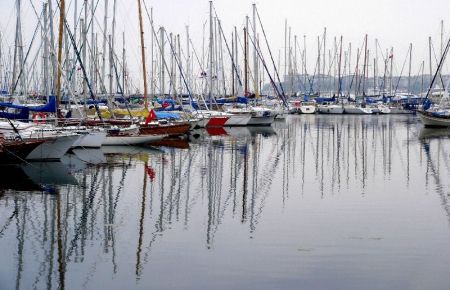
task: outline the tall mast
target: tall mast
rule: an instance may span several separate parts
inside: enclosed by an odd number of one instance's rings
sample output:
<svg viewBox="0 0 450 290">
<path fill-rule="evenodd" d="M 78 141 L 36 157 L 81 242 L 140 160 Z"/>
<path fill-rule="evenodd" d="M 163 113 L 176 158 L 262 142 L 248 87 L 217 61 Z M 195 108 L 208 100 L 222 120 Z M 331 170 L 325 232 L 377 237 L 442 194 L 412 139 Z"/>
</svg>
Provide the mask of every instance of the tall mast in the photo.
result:
<svg viewBox="0 0 450 290">
<path fill-rule="evenodd" d="M 48 31 L 48 4 L 44 2 L 43 7 L 43 23 L 44 21 L 43 28 L 43 44 L 44 48 L 43 55 L 43 94 L 47 97 L 49 96 L 48 75 L 48 62 L 49 52 Z"/>
<path fill-rule="evenodd" d="M 231 40 L 232 40 L 231 47 L 232 45 L 231 58 L 232 64 L 231 68 L 232 84 L 232 90 L 231 92 L 232 96 L 236 96 L 235 89 L 235 72 L 233 68 L 233 63 L 235 59 L 235 52 L 234 35 L 234 31 L 232 31 Z"/>
<path fill-rule="evenodd" d="M 284 67 L 284 80 L 286 80 L 287 72 L 287 47 L 288 45 L 287 40 L 288 42 L 287 38 L 288 38 L 287 32 L 288 34 L 287 29 L 288 31 L 287 26 L 287 19 L 285 19 L 285 50 Z"/>
<path fill-rule="evenodd" d="M 54 53 L 56 51 L 55 48 L 54 32 L 53 17 L 52 0 L 51 0 L 49 1 L 48 2 L 49 15 L 50 35 L 50 40 L 51 54 L 52 63 L 53 81 L 52 92 L 55 93 L 56 88 L 56 84 L 55 80 L 57 79 L 58 68 L 57 70 L 58 63 L 57 62 L 57 58 Z"/>
<path fill-rule="evenodd" d="M 326 45 L 327 29 L 328 28 L 324 27 L 323 42 L 323 57 L 322 62 L 323 67 L 322 72 L 322 82 L 324 82 L 325 75 L 326 53 Z"/>
<path fill-rule="evenodd" d="M 91 8 L 90 6 L 91 14 L 91 22 L 90 26 L 91 30 L 91 43 L 90 64 L 90 76 L 92 87 L 94 91 L 94 93 L 97 89 L 96 75 L 95 70 L 96 54 L 95 36 L 94 23 L 94 14 L 95 0 L 91 0 Z"/>
<path fill-rule="evenodd" d="M 444 34 L 444 22 L 445 21 L 441 20 L 441 38 L 440 53 L 440 59 L 442 59 L 443 55 L 443 50 Z"/>
<path fill-rule="evenodd" d="M 320 97 L 320 89 L 321 85 L 320 80 L 321 62 L 320 63 L 321 57 L 321 53 L 320 40 L 320 36 L 317 37 L 318 51 L 318 58 L 317 62 L 318 74 L 318 87 L 317 92 Z"/>
<path fill-rule="evenodd" d="M 140 27 L 140 33 L 141 51 L 142 65 L 143 71 L 144 91 L 144 104 L 146 109 L 148 109 L 148 104 L 147 83 L 147 79 L 145 60 L 144 38 L 144 34 L 142 16 L 141 0 L 138 0 L 139 23 Z"/>
<path fill-rule="evenodd" d="M 429 37 L 429 66 L 430 80 L 430 84 L 431 86 L 431 81 L 433 76 L 432 67 L 432 48 L 431 37 Z"/>
<path fill-rule="evenodd" d="M 153 97 L 155 94 L 155 86 L 154 71 L 155 67 L 154 62 L 154 33 L 151 33 L 151 71 L 150 90 L 150 95 Z M 154 31 L 153 14 L 153 7 L 151 7 L 150 12 L 150 23 L 152 31 L 153 32 Z"/>
<path fill-rule="evenodd" d="M 74 20 L 73 26 L 74 24 L 73 34 L 73 38 L 75 43 L 77 43 L 77 31 L 78 7 L 78 2 L 79 1 L 75 0 L 74 5 L 74 17 L 73 22 Z M 75 95 L 76 87 L 76 70 L 71 77 L 72 77 L 71 82 L 71 88 Z M 75 66 L 77 59 L 76 52 L 74 52 L 72 61 L 72 65 Z"/>
<path fill-rule="evenodd" d="M 159 29 L 160 35 L 160 47 L 161 45 L 160 54 L 160 62 L 161 60 L 160 67 L 160 95 L 161 97 L 164 96 L 165 92 L 165 70 L 164 66 L 165 62 L 165 39 L 164 35 L 165 31 L 164 27 L 160 27 L 160 31 Z"/>
<path fill-rule="evenodd" d="M 365 47 L 364 56 L 363 73 L 363 103 L 365 103 L 365 95 L 366 95 L 365 91 L 366 73 L 367 54 L 367 33 L 365 36 Z"/>
<path fill-rule="evenodd" d="M 244 81 L 245 85 L 244 89 L 244 93 L 247 97 L 248 93 L 248 15 L 246 18 L 246 25 L 244 28 Z"/>
<path fill-rule="evenodd" d="M 56 94 L 56 109 L 58 113 L 59 111 L 59 106 L 61 98 L 61 76 L 62 58 L 63 36 L 64 31 L 65 11 L 65 0 L 60 0 L 60 7 L 59 24 L 58 45 L 58 64 L 57 73 Z"/>
<path fill-rule="evenodd" d="M 114 92 L 116 91 L 114 88 L 115 79 L 113 76 L 114 60 L 115 50 L 115 46 L 114 48 L 116 37 L 115 38 L 116 28 L 116 9 L 117 5 L 116 0 L 114 0 L 113 3 L 113 18 L 112 23 L 111 42 L 111 56 L 110 61 L 111 61 L 110 65 L 111 69 L 111 85 L 110 85 L 112 89 L 114 90 L 110 92 L 114 97 Z M 116 86 L 115 86 L 116 88 L 118 87 Z"/>
<path fill-rule="evenodd" d="M 105 79 L 106 60 L 106 53 L 107 33 L 108 21 L 107 23 L 108 13 L 108 0 L 105 0 L 104 18 L 103 33 L 103 42 L 102 61 L 102 66 L 101 77 L 104 84 L 106 77 Z M 138 0 L 139 2 L 139 6 L 140 4 L 140 0 Z"/>
<path fill-rule="evenodd" d="M 86 38 L 86 24 L 85 19 L 81 19 L 80 21 L 80 25 L 82 44 L 82 58 L 83 66 L 86 62 L 86 45 L 87 47 Z M 83 77 L 83 93 L 84 105 L 85 111 L 87 108 L 87 103 L 86 105 L 87 99 L 87 90 L 88 90 L 87 86 L 86 77 Z M 87 3 L 86 0 L 85 0 L 85 4 Z"/>
<path fill-rule="evenodd" d="M 258 45 L 256 27 L 256 4 L 253 4 L 253 38 L 255 46 L 254 45 L 253 56 L 253 70 L 254 88 L 255 96 L 259 98 L 259 79 L 258 62 L 258 58 L 257 53 Z"/>
<path fill-rule="evenodd" d="M 212 100 L 213 88 L 213 72 L 214 74 L 213 65 L 214 58 L 213 47 L 213 40 L 214 42 L 213 35 L 214 26 L 213 19 L 213 5 L 212 1 L 209 1 L 210 7 L 210 25 L 209 46 L 209 75 L 208 73 L 209 79 L 209 99 L 211 104 Z"/>
<path fill-rule="evenodd" d="M 338 97 L 342 96 L 341 95 L 341 66 L 342 56 L 342 52 L 343 36 L 341 36 L 340 41 L 340 50 L 339 54 L 338 71 Z"/>
<path fill-rule="evenodd" d="M 124 31 L 122 36 L 123 38 L 123 42 L 122 59 L 122 90 L 124 95 L 126 95 L 126 84 L 125 86 L 126 78 L 126 57 L 125 40 L 125 33 Z"/>
<path fill-rule="evenodd" d="M 186 55 L 186 78 L 187 85 L 190 89 L 191 85 L 190 81 L 191 79 L 191 63 L 190 44 L 190 39 L 189 30 L 189 26 L 186 26 Z"/>
<path fill-rule="evenodd" d="M 234 57 L 234 62 L 237 68 L 238 66 L 238 37 L 237 28 L 235 25 L 234 30 L 234 39 L 235 39 L 234 43 L 235 47 L 234 51 L 235 51 Z M 237 95 L 239 92 L 237 88 L 238 88 L 238 84 L 237 75 L 234 80 L 233 80 L 235 84 L 236 91 Z"/>
<path fill-rule="evenodd" d="M 391 50 L 390 59 L 391 64 L 390 67 L 390 94 L 392 97 L 393 89 L 393 50 L 394 50 L 392 46 Z"/>
<path fill-rule="evenodd" d="M 410 43 L 409 52 L 409 65 L 408 82 L 408 94 L 411 93 L 411 73 L 412 57 L 412 43 Z"/>
<path fill-rule="evenodd" d="M 375 52 L 374 69 L 374 93 L 378 86 L 378 39 L 375 39 Z"/>
</svg>

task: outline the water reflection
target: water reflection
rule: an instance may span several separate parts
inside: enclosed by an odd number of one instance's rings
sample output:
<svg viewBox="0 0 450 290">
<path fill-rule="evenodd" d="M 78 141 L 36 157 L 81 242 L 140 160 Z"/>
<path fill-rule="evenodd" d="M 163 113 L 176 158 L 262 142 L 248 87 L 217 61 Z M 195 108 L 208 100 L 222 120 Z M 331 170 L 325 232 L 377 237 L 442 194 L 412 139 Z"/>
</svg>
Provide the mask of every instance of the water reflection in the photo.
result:
<svg viewBox="0 0 450 290">
<path fill-rule="evenodd" d="M 245 288 L 247 279 L 257 289 L 272 289 L 276 284 L 261 284 L 275 260 L 283 256 L 286 267 L 300 271 L 283 273 L 288 288 L 307 276 L 322 277 L 320 273 L 307 275 L 292 257 L 301 252 L 307 253 L 324 242 L 314 238 L 315 227 L 325 227 L 321 221 L 328 210 L 339 219 L 361 210 L 373 215 L 374 209 L 362 200 L 368 199 L 389 209 L 388 200 L 400 208 L 406 203 L 405 196 L 415 194 L 427 201 L 436 192 L 446 217 L 450 221 L 448 197 L 450 178 L 448 136 L 422 130 L 413 116 L 321 116 L 294 117 L 268 128 L 228 128 L 220 130 L 199 130 L 192 135 L 186 147 L 186 141 L 162 144 L 163 147 L 109 147 L 98 150 L 75 150 L 60 163 L 30 164 L 8 168 L 7 175 L 1 176 L 0 201 L 0 246 L 6 250 L 0 265 L 0 285 L 6 289 L 50 289 L 145 288 L 148 284 L 160 288 L 212 288 L 216 287 L 228 289 Z M 263 260 L 237 275 L 227 265 L 227 244 L 251 261 Z M 205 277 L 203 259 L 217 266 L 221 275 L 212 274 L 215 279 Z M 300 240 L 310 241 L 309 251 L 288 252 Z M 327 260 L 326 253 L 318 256 L 306 256 L 315 261 L 304 269 Z M 343 245 L 334 245 L 336 252 L 349 249 L 350 242 L 347 236 Z M 384 272 L 379 270 L 377 278 L 392 286 Z M 390 219 L 376 211 L 382 225 Z M 182 275 L 181 268 L 193 275 L 189 279 Z M 237 267 L 249 261 L 229 261 Z M 44 190 L 49 183 L 55 189 L 49 193 Z M 347 278 L 353 286 L 358 285 L 349 274 Z M 351 227 L 366 229 L 362 222 Z M 230 275 L 238 280 L 229 281 Z M 305 225 L 305 215 L 310 218 Z M 245 271 L 254 273 L 247 277 Z"/>
</svg>

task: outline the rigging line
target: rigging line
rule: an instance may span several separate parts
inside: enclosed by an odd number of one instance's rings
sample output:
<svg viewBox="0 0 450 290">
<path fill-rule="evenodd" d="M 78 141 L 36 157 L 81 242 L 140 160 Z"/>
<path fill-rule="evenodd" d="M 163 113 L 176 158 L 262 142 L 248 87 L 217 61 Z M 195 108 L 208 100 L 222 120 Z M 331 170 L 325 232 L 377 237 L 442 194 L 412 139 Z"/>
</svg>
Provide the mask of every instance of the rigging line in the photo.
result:
<svg viewBox="0 0 450 290">
<path fill-rule="evenodd" d="M 94 106 L 97 113 L 99 117 L 100 121 L 104 122 L 103 121 L 98 104 L 94 95 L 90 81 L 89 81 L 85 67 L 81 59 L 81 57 L 74 38 L 66 19 L 64 19 L 64 24 L 66 28 L 67 33 L 70 39 L 72 44 L 79 63 L 83 73 L 84 79 L 87 85 L 90 95 L 91 98 L 94 102 Z M 61 2 L 57 1 L 57 5 L 60 10 L 60 3 Z"/>
<path fill-rule="evenodd" d="M 173 51 L 172 43 L 169 40 L 169 42 L 171 49 L 176 61 L 183 79 L 183 81 L 188 91 L 189 98 L 193 101 L 193 96 L 188 84 L 187 83 L 184 74 L 176 56 L 176 55 Z M 159 41 L 155 31 L 154 28 L 153 23 L 152 21 L 151 29 L 153 33 L 156 43 L 161 54 L 162 53 L 162 47 Z M 151 18 L 145 1 L 143 1 L 145 10 L 148 18 L 151 20 Z M 168 72 L 169 70 L 170 72 L 166 61 L 164 57 L 164 66 Z M 170 78 L 170 84 L 173 85 L 172 78 Z M 168 36 L 167 31 L 164 30 L 167 37 L 168 39 Z M 193 109 L 197 110 L 196 108 Z M 181 104 L 182 106 L 182 101 Z"/>
<path fill-rule="evenodd" d="M 349 95 L 352 88 L 353 84 L 353 83 L 355 79 L 359 64 L 358 61 L 360 59 L 362 52 L 362 47 L 361 49 L 357 55 L 357 65 L 355 67 L 354 74 L 352 76 L 351 81 L 349 87 Z M 362 46 L 364 46 L 365 41 L 364 39 Z"/>
<path fill-rule="evenodd" d="M 433 55 L 435 59 L 436 63 L 438 63 L 438 59 L 436 55 L 435 47 L 434 46 L 432 42 L 431 45 L 433 51 Z M 442 75 L 439 71 L 439 78 L 441 82 L 442 87 L 444 88 L 445 86 L 444 81 L 442 77 Z"/>
<path fill-rule="evenodd" d="M 37 33 L 40 25 L 36 25 L 36 26 L 31 42 L 29 46 L 24 60 L 23 61 L 23 67 L 22 67 L 11 91 L 11 95 L 13 95 L 14 94 L 22 75 L 25 69 L 25 65 L 28 58 L 33 44 L 35 39 L 36 39 Z M 42 13 L 41 16 L 39 18 L 39 23 L 42 16 Z"/>
<path fill-rule="evenodd" d="M 281 98 L 282 101 L 286 108 L 288 108 L 289 107 L 287 102 L 285 98 L 284 91 L 283 92 L 281 95 L 270 73 L 265 61 L 259 48 L 254 42 L 252 38 L 250 36 L 249 38 L 253 45 L 265 69 L 270 79 L 271 83 L 279 98 Z"/>
<path fill-rule="evenodd" d="M 407 61 L 409 57 L 409 55 L 411 52 L 411 48 L 409 48 L 405 58 L 404 62 L 402 66 L 402 68 L 400 72 L 400 76 L 398 76 L 398 78 L 396 86 L 394 92 L 394 96 L 397 92 L 398 86 L 399 86 L 400 80 L 402 77 L 403 71 Z"/>
<path fill-rule="evenodd" d="M 436 72 L 433 77 L 432 81 L 426 95 L 425 99 L 428 99 L 429 95 L 436 80 L 438 74 L 440 74 L 440 70 L 441 70 L 445 59 L 447 55 L 448 51 L 450 47 L 450 39 L 449 39 L 446 46 L 442 57 L 440 61 Z"/>
<path fill-rule="evenodd" d="M 219 21 L 218 20 L 219 27 L 219 31 L 220 31 L 225 42 L 228 53 L 232 61 L 233 70 L 234 70 L 238 79 L 240 87 L 241 85 L 242 87 L 242 82 L 236 65 L 233 59 L 232 54 L 230 51 L 229 46 L 223 31 L 222 26 L 217 13 L 214 6 L 213 6 L 216 17 Z"/>
<path fill-rule="evenodd" d="M 276 76 L 279 83 L 280 88 L 282 92 L 283 97 L 283 101 L 285 104 L 285 106 L 287 106 L 285 94 L 282 83 L 281 82 L 278 71 L 276 67 L 272 52 L 271 51 L 266 34 L 264 27 L 262 24 L 261 18 L 258 10 L 257 7 L 255 7 L 256 13 L 257 14 L 260 25 L 269 53 L 272 63 L 273 64 Z M 272 79 L 269 72 L 268 73 L 270 78 Z M 255 33 L 255 31 L 252 32 Z"/>
<path fill-rule="evenodd" d="M 302 53 L 300 47 L 298 40 L 298 38 L 296 42 L 300 53 L 300 55 L 302 59 L 301 63 L 304 70 L 304 73 L 308 81 L 308 83 L 310 87 L 310 91 L 312 91 L 312 86 L 311 79 L 308 74 L 306 65 L 306 61 L 304 61 L 304 54 L 305 52 Z M 307 88 L 306 89 L 306 85 L 300 78 L 300 76 L 298 76 L 298 77 L 306 92 Z"/>
</svg>

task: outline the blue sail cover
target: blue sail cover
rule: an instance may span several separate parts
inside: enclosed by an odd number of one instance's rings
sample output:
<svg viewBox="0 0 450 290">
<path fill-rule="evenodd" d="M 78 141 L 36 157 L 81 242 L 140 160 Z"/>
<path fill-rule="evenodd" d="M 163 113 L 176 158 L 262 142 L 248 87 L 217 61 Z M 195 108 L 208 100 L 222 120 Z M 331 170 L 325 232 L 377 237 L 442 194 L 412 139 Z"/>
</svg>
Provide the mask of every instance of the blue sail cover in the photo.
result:
<svg viewBox="0 0 450 290">
<path fill-rule="evenodd" d="M 315 99 L 317 103 L 330 102 L 335 102 L 336 100 L 336 98 L 334 97 L 330 98 L 326 98 L 319 97 L 315 98 Z"/>
<path fill-rule="evenodd" d="M 29 108 L 25 107 L 21 108 L 15 108 L 20 110 L 20 112 L 18 113 L 12 113 L 1 111 L 0 112 L 0 118 L 4 118 L 14 120 L 24 120 L 22 121 L 28 120 L 29 116 Z M 2 106 L 1 103 L 0 106 Z"/>
<path fill-rule="evenodd" d="M 49 96 L 49 101 L 47 104 L 40 106 L 33 107 L 29 107 L 29 110 L 33 112 L 41 112 L 56 113 L 56 96 Z"/>
<path fill-rule="evenodd" d="M 180 119 L 180 115 L 178 113 L 174 113 L 159 111 L 155 111 L 157 120 L 158 119 Z"/>
<path fill-rule="evenodd" d="M 56 113 L 56 97 L 51 95 L 47 104 L 41 106 L 31 107 L 21 105 L 17 105 L 9 102 L 0 103 L 0 107 L 16 109 L 21 111 L 17 113 L 5 112 L 0 112 L 0 118 L 6 118 L 16 120 L 29 120 L 29 112 L 39 112 Z"/>
<path fill-rule="evenodd" d="M 218 104 L 235 103 L 248 104 L 248 98 L 244 97 L 236 97 L 234 98 L 221 98 L 216 100 L 216 101 Z"/>
</svg>

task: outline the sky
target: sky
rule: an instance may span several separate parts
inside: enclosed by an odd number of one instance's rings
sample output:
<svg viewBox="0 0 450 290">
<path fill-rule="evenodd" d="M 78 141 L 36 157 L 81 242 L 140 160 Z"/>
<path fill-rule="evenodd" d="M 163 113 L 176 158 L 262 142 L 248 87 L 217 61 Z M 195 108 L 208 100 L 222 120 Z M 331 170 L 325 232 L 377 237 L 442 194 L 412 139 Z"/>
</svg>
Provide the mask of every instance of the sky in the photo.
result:
<svg viewBox="0 0 450 290">
<path fill-rule="evenodd" d="M 312 72 L 317 58 L 317 36 L 322 35 L 325 26 L 327 30 L 327 47 L 332 48 L 333 38 L 343 36 L 344 49 L 351 42 L 353 48 L 362 47 L 364 35 L 369 34 L 369 49 L 374 50 L 375 37 L 377 38 L 384 53 L 387 49 L 394 47 L 395 69 L 399 74 L 409 47 L 409 43 L 413 43 L 413 74 L 417 74 L 422 61 L 426 61 L 425 67 L 428 68 L 428 37 L 431 35 L 437 54 L 440 48 L 440 22 L 444 21 L 445 38 L 450 36 L 450 3 L 446 0 L 379 0 L 375 1 L 357 0 L 326 1 L 320 0 L 311 1 L 287 0 L 260 0 L 255 2 L 246 0 L 214 0 L 214 7 L 221 21 L 226 34 L 230 36 L 234 25 L 241 32 L 247 15 L 252 16 L 252 4 L 256 3 L 264 25 L 272 51 L 277 59 L 279 52 L 284 55 L 284 31 L 285 19 L 292 30 L 292 35 L 298 35 L 300 44 L 306 36 L 308 70 Z M 203 41 L 203 28 L 209 17 L 209 1 L 201 0 L 165 0 L 155 1 L 145 0 L 147 7 L 153 7 L 155 26 L 165 26 L 167 31 L 181 35 L 183 46 L 187 24 L 196 49 L 200 55 Z M 125 32 L 128 61 L 132 69 L 140 66 L 137 0 L 117 0 L 117 36 L 121 40 L 116 42 L 116 47 L 122 48 L 121 35 Z M 0 0 L 0 30 L 4 35 L 3 44 L 10 47 L 13 43 L 15 19 L 14 0 Z M 22 11 L 24 42 L 29 44 L 36 22 L 36 17 L 30 3 L 33 3 L 38 11 L 42 8 L 43 0 L 22 0 Z M 96 17 L 95 29 L 99 32 L 103 24 L 104 2 L 109 1 L 109 16 L 111 16 L 113 0 L 99 0 L 99 7 Z M 69 22 L 73 28 L 73 14 L 74 0 L 66 0 Z M 150 36 L 149 21 L 144 11 L 146 46 L 149 46 Z M 110 27 L 112 18 L 108 19 Z M 82 0 L 77 1 L 81 6 Z"/>
</svg>

